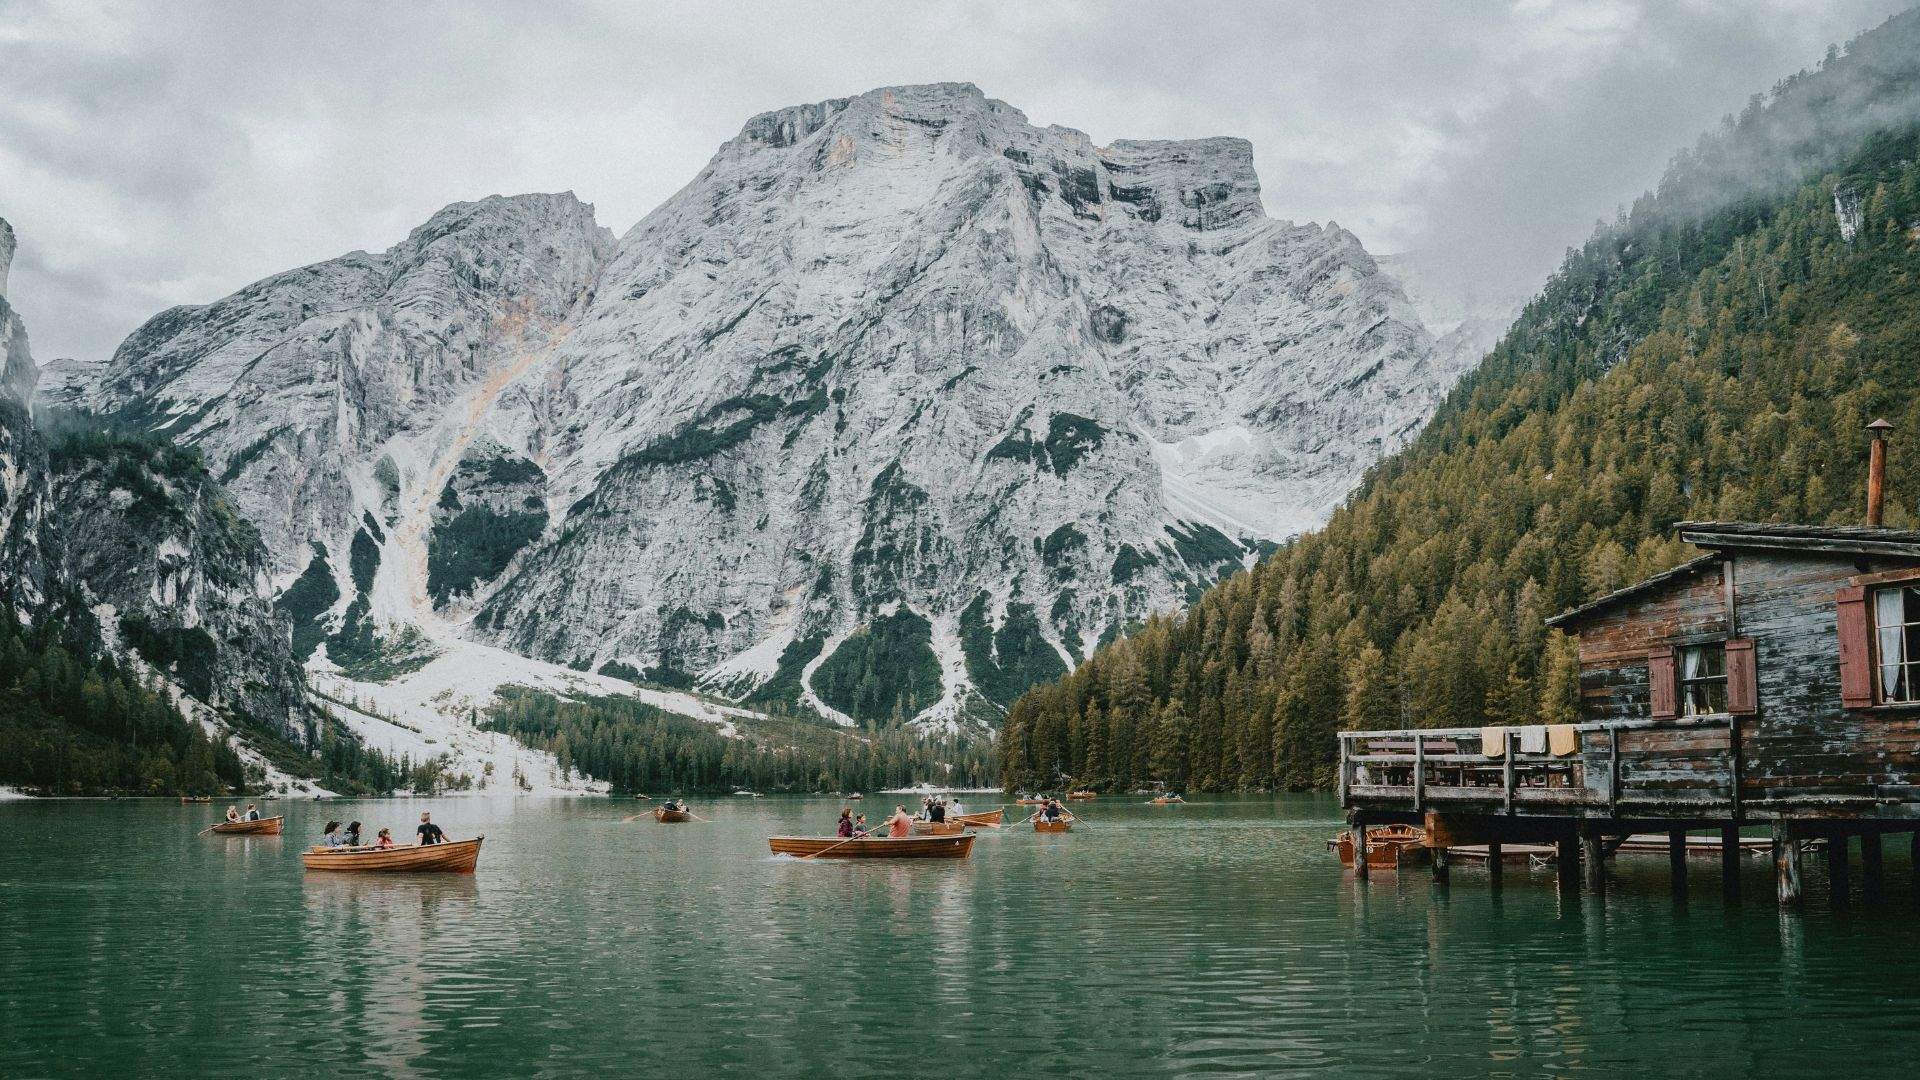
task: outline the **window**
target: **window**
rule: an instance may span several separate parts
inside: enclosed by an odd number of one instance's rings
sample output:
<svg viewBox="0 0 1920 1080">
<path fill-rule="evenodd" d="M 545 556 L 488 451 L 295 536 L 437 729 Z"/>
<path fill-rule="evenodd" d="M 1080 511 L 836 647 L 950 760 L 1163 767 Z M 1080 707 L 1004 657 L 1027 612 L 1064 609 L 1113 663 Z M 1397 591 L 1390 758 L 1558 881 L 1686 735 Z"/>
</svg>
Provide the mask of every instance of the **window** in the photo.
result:
<svg viewBox="0 0 1920 1080">
<path fill-rule="evenodd" d="M 1920 586 L 1900 585 L 1874 590 L 1873 620 L 1876 638 L 1876 688 L 1878 700 L 1885 703 L 1910 703 L 1920 701 L 1920 666 Z"/>
<path fill-rule="evenodd" d="M 1725 713 L 1727 709 L 1727 687 L 1726 656 L 1724 643 L 1709 643 L 1679 648 L 1679 685 L 1682 715 L 1692 716 Z"/>
</svg>

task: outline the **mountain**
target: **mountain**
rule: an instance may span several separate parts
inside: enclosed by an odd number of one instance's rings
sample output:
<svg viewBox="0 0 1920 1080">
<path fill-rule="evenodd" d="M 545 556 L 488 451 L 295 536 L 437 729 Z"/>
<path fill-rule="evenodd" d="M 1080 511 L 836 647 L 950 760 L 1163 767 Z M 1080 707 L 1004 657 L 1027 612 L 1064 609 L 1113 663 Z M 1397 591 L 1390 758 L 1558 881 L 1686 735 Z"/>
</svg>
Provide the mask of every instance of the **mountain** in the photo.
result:
<svg viewBox="0 0 1920 1080">
<path fill-rule="evenodd" d="M 11 227 L 0 220 L 0 523 L 0 782 L 65 793 L 211 791 L 247 783 L 356 782 L 369 774 L 336 771 L 352 748 L 328 762 L 314 762 L 328 719 L 308 702 L 300 667 L 291 656 L 288 624 L 275 612 L 265 549 L 193 454 L 154 439 L 114 432 L 41 431 L 26 408 L 38 375 L 23 323 L 6 298 L 7 273 L 16 243 Z"/>
<path fill-rule="evenodd" d="M 1272 543 L 1320 522 L 1370 463 L 1411 438 L 1455 378 L 1396 285 L 1344 229 L 1268 219 L 1247 142 L 1229 138 L 1095 145 L 1079 131 L 1040 126 L 967 84 L 897 87 L 756 116 L 688 185 L 616 241 L 571 194 L 496 197 L 450 206 L 385 253 L 356 253 L 266 279 L 212 304 L 158 314 L 102 364 L 69 367 L 45 404 L 160 433 L 198 450 L 266 541 L 297 649 L 323 683 L 369 693 L 441 666 L 444 686 L 524 658 L 851 723 L 989 721 L 1033 681 L 1056 676 L 1125 627 L 1189 598 Z M 725 716 L 683 694 L 656 703 Z"/>
<path fill-rule="evenodd" d="M 1382 461 L 1328 523 L 1211 591 L 1181 617 L 1160 619 L 1014 704 L 1002 733 L 1002 772 L 1009 786 L 1051 785 L 1058 775 L 1124 788 L 1153 778 L 1200 790 L 1323 785 L 1332 777 L 1335 729 L 1530 723 L 1571 717 L 1578 676 L 1566 641 L 1542 627 L 1542 618 L 1685 559 L 1669 527 L 1684 518 L 1856 523 L 1862 512 L 1867 420 L 1884 415 L 1908 433 L 1920 422 L 1920 39 L 1920 10 L 1896 17 L 1775 88 L 1675 160 L 1659 187 L 1573 252 L 1480 366 L 1456 388 L 1412 445 Z M 1896 444 L 1888 525 L 1913 522 L 1913 473 Z"/>
</svg>

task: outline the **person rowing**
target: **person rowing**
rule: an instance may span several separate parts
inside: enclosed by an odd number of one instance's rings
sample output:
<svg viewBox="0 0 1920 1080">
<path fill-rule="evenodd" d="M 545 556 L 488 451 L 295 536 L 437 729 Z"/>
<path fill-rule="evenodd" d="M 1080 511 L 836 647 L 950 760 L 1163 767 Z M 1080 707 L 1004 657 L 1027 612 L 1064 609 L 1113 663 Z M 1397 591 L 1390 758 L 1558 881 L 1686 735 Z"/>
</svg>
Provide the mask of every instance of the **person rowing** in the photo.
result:
<svg viewBox="0 0 1920 1080">
<path fill-rule="evenodd" d="M 911 835 L 913 819 L 907 814 L 904 805 L 898 805 L 894 814 L 887 822 L 889 838 L 904 838 Z"/>
</svg>

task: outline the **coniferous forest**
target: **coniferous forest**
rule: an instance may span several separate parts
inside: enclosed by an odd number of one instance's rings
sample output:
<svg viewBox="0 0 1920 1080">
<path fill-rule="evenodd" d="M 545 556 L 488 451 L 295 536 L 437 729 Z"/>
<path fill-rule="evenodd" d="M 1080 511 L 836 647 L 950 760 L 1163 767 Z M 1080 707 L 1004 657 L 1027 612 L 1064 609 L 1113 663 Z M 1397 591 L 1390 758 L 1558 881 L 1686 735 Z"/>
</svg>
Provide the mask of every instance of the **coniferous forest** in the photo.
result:
<svg viewBox="0 0 1920 1080">
<path fill-rule="evenodd" d="M 1888 525 L 1910 526 L 1920 467 L 1920 128 L 1912 101 L 1920 78 L 1920 20 L 1904 16 L 1815 71 L 1791 78 L 1675 161 L 1659 187 L 1573 252 L 1478 369 L 1460 384 L 1413 445 L 1381 462 L 1327 525 L 1212 589 L 1186 614 L 1155 619 L 1058 682 L 1029 692 L 1012 707 L 1003 732 L 1000 775 L 1011 788 L 1075 782 L 1119 789 L 1154 780 L 1199 791 L 1328 785 L 1340 730 L 1570 720 L 1578 679 L 1568 643 L 1542 625 L 1543 618 L 1690 557 L 1671 527 L 1688 518 L 1858 524 L 1862 515 L 1867 421 L 1882 415 L 1896 424 Z"/>
<path fill-rule="evenodd" d="M 714 792 L 745 788 L 761 792 L 870 791 L 931 780 L 957 787 L 989 786 L 995 781 L 991 743 L 961 735 L 921 735 L 904 728 L 872 725 L 858 732 L 828 727 L 812 720 L 760 718 L 739 738 L 729 738 L 705 723 L 666 712 L 631 698 L 564 699 L 531 691 L 507 689 L 483 726 L 512 734 L 525 744 L 553 753 L 560 767 L 609 783 L 617 793 Z"/>
</svg>

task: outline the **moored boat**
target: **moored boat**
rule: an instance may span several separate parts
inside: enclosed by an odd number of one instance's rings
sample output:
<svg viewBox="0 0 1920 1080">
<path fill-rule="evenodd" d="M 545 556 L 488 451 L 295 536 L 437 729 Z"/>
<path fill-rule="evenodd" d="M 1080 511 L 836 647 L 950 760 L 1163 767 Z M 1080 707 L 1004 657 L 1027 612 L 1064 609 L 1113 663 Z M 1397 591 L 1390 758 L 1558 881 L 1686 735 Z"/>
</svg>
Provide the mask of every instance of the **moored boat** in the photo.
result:
<svg viewBox="0 0 1920 1080">
<path fill-rule="evenodd" d="M 824 837 L 776 836 L 768 838 L 772 854 L 802 857 L 816 856 L 822 859 L 839 858 L 936 858 L 963 859 L 968 858 L 975 836 L 963 831 L 954 835 L 895 838 L 873 836 L 851 839 Z"/>
<path fill-rule="evenodd" d="M 224 821 L 213 826 L 208 831 L 218 834 L 229 835 L 281 835 L 283 828 L 284 816 L 274 816 L 250 820 Z"/>
<path fill-rule="evenodd" d="M 1072 823 L 1070 818 L 1052 821 L 1036 818 L 1033 822 L 1034 831 L 1044 833 L 1064 833 L 1070 831 Z"/>
<path fill-rule="evenodd" d="M 1004 818 L 1004 809 L 998 809 L 988 812 L 955 815 L 951 820 L 968 827 L 992 827 L 1002 825 Z"/>
<path fill-rule="evenodd" d="M 476 837 L 470 840 L 445 842 L 431 845 L 403 846 L 381 849 L 368 847 L 348 848 L 313 848 L 302 853 L 303 866 L 309 871 L 370 872 L 419 872 L 474 873 L 483 837 Z"/>
<path fill-rule="evenodd" d="M 938 836 L 951 835 L 963 832 L 966 827 L 964 823 L 957 821 L 934 822 L 923 820 L 914 820 L 912 830 L 915 835 L 933 835 Z"/>
<path fill-rule="evenodd" d="M 668 809 L 664 807 L 657 807 L 651 812 L 657 823 L 678 823 L 692 820 L 691 812 L 683 809 Z"/>
<path fill-rule="evenodd" d="M 1424 831 L 1412 825 L 1393 824 L 1366 829 L 1367 865 L 1370 869 L 1397 869 L 1403 866 L 1422 865 L 1430 860 L 1430 853 L 1426 847 Z M 1350 832 L 1344 832 L 1329 841 L 1329 846 L 1338 853 L 1343 867 L 1354 866 L 1354 848 Z"/>
</svg>

